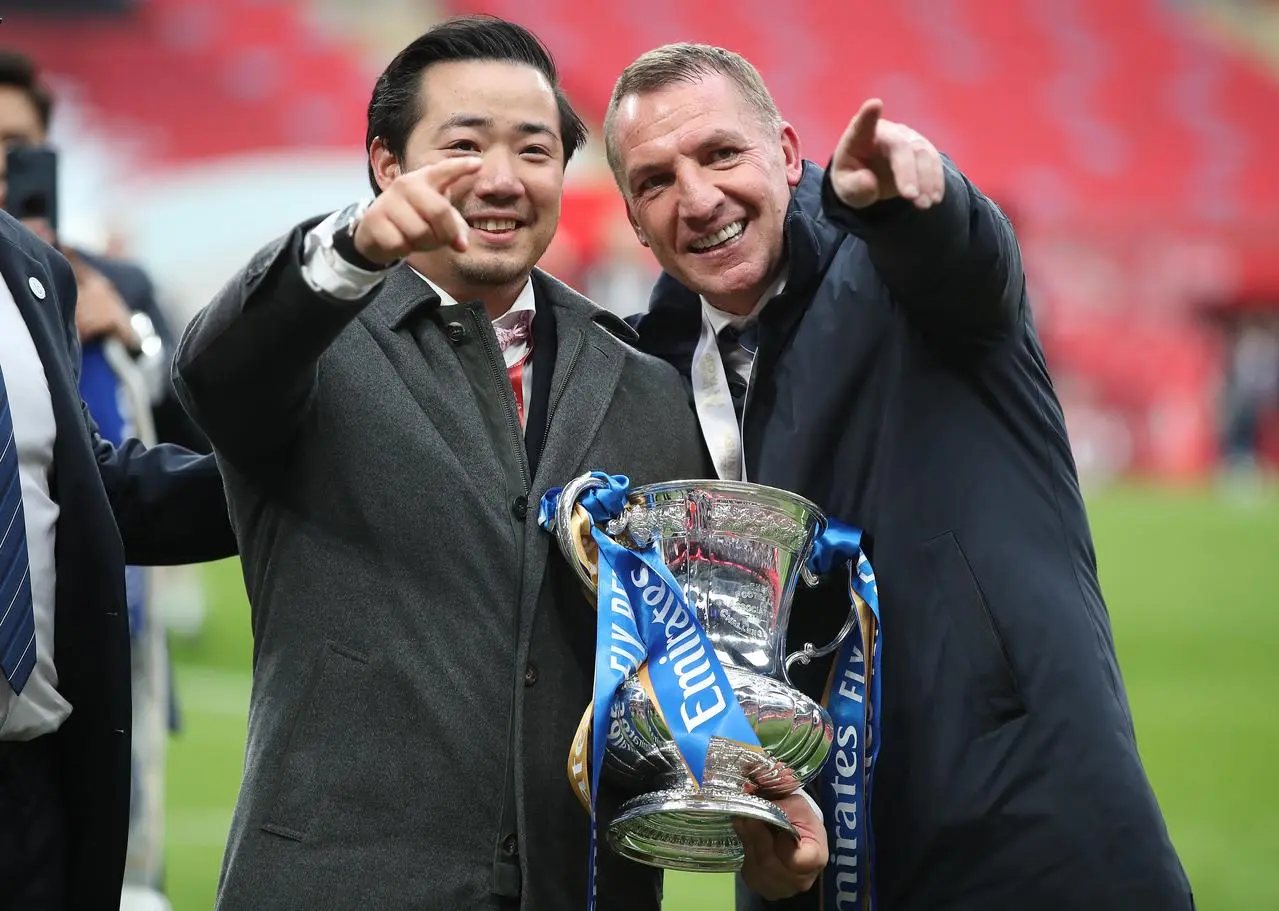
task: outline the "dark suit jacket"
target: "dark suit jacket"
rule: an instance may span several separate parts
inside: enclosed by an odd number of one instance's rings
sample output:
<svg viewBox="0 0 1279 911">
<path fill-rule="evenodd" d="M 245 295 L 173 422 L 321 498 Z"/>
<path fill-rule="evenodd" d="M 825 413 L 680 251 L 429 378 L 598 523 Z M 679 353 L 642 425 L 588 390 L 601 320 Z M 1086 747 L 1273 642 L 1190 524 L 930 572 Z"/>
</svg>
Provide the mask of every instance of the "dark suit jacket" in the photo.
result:
<svg viewBox="0 0 1279 911">
<path fill-rule="evenodd" d="M 79 356 L 74 323 L 75 281 L 67 261 L 8 216 L 0 212 L 0 271 L 31 333 L 47 377 L 57 428 L 51 489 L 60 508 L 56 545 L 55 649 L 60 691 L 74 709 L 56 735 L 69 827 L 68 907 L 83 909 L 118 908 L 127 842 L 131 714 L 129 645 L 123 569 L 126 559 L 136 565 L 184 564 L 235 554 L 220 476 L 213 460 L 168 445 L 147 449 L 133 440 L 117 449 L 102 439 L 79 398 L 77 377 Z"/>
</svg>

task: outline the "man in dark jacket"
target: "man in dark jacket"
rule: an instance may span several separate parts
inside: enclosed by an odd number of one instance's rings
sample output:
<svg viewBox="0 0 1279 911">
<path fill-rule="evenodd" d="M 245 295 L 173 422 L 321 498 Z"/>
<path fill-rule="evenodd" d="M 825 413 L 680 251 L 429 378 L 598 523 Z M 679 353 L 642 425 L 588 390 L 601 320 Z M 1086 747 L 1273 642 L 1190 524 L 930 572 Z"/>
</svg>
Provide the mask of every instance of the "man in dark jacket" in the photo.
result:
<svg viewBox="0 0 1279 911">
<path fill-rule="evenodd" d="M 0 213 L 0 507 L 4 509 L 0 542 L 0 870 L 0 909 L 102 909 L 119 907 L 129 822 L 131 701 L 125 565 L 181 564 L 227 557 L 236 551 L 216 461 L 172 446 L 145 447 L 131 439 L 116 447 L 104 439 L 82 402 L 79 389 L 79 345 L 75 329 L 76 281 L 65 259 L 6 213 Z"/>
<path fill-rule="evenodd" d="M 1140 762 L 1069 442 L 1028 307 L 1018 246 L 1006 217 L 920 134 L 881 118 L 882 103 L 868 100 L 853 118 L 826 170 L 801 158 L 797 133 L 781 119 L 756 70 L 741 57 L 718 48 L 678 44 L 649 52 L 626 69 L 615 88 L 605 127 L 608 155 L 638 236 L 665 268 L 646 315 L 637 320 L 642 347 L 674 364 L 685 376 L 718 474 L 794 490 L 867 533 L 883 618 L 881 746 L 873 767 L 871 885 L 854 897 L 843 888 L 842 805 L 824 801 L 832 864 L 810 892 L 800 870 L 792 883 L 754 879 L 739 887 L 739 909 L 861 908 L 872 890 L 880 911 L 1192 909 L 1191 892 Z M 844 587 L 829 584 L 797 596 L 790 644 L 823 641 L 848 611 Z M 797 683 L 820 696 L 831 667 L 813 665 Z"/>
</svg>

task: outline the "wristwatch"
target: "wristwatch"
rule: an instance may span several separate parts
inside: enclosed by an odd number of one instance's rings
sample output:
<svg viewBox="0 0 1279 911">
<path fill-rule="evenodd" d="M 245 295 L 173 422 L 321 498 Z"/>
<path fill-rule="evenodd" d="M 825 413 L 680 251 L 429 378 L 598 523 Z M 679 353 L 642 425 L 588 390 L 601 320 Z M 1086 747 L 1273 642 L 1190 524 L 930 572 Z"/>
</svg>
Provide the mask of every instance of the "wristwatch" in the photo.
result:
<svg viewBox="0 0 1279 911">
<path fill-rule="evenodd" d="M 332 239 L 332 250 L 343 260 L 354 267 L 367 272 L 380 272 L 385 271 L 397 265 L 398 261 L 387 263 L 377 263 L 362 255 L 355 245 L 355 234 L 361 219 L 371 204 L 368 200 L 348 206 L 340 212 L 335 224 Z"/>
</svg>

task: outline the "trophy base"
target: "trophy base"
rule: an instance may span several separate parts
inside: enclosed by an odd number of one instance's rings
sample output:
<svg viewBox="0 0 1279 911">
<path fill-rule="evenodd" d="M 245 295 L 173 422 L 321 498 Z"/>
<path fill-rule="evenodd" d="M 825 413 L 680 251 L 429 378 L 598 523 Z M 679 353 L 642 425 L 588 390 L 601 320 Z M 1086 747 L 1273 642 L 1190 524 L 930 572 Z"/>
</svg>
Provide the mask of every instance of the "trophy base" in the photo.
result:
<svg viewBox="0 0 1279 911">
<path fill-rule="evenodd" d="M 608 830 L 609 843 L 618 855 L 651 866 L 688 872 L 733 872 L 742 868 L 744 849 L 731 823 L 734 816 L 760 820 L 799 837 L 783 811 L 770 801 L 738 792 L 665 790 L 642 795 L 626 802 Z"/>
</svg>

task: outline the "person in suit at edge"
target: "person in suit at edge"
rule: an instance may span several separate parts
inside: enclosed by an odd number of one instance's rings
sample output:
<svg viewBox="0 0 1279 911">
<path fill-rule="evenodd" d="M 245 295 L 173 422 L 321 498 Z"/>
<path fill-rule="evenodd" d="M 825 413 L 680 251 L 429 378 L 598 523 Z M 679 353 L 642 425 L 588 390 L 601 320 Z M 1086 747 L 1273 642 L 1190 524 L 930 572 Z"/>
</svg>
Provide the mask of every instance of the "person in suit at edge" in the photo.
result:
<svg viewBox="0 0 1279 911">
<path fill-rule="evenodd" d="M 124 565 L 182 564 L 221 558 L 236 553 L 221 481 L 214 459 L 172 446 L 146 448 L 133 439 L 116 448 L 102 438 L 83 406 L 78 389 L 79 348 L 75 324 L 76 284 L 67 260 L 6 213 L 0 213 L 0 530 L 0 884 L 0 909 L 47 911 L 119 907 L 129 820 L 131 707 L 129 638 Z"/>
</svg>

